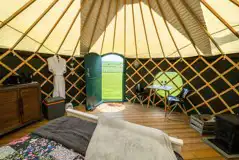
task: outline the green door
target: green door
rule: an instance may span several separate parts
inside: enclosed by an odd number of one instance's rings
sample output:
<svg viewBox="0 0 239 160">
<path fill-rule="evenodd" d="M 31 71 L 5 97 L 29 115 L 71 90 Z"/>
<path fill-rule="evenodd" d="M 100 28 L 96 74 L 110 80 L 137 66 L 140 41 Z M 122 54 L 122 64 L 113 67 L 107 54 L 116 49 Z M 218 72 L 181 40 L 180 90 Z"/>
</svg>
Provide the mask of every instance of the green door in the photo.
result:
<svg viewBox="0 0 239 160">
<path fill-rule="evenodd" d="M 86 97 L 87 95 L 86 104 L 86 109 L 88 110 L 92 110 L 97 106 L 102 103 L 102 65 L 101 56 L 95 53 L 89 53 L 84 56 L 85 75 L 86 85 Z"/>
</svg>

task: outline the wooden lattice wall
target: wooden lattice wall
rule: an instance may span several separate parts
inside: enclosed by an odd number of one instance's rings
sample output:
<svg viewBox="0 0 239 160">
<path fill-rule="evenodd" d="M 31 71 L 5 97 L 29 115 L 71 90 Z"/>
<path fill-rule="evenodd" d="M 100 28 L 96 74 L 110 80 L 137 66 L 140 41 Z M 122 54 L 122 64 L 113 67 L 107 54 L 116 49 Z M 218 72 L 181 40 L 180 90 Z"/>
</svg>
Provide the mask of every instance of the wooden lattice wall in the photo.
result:
<svg viewBox="0 0 239 160">
<path fill-rule="evenodd" d="M 12 51 L 7 54 L 3 55 L 7 51 L 2 49 L 0 52 L 0 84 L 4 82 L 9 76 L 17 74 L 26 73 L 33 73 L 34 77 L 34 81 L 39 82 L 41 86 L 42 98 L 44 99 L 52 96 L 53 88 L 53 75 L 48 71 L 47 58 L 53 55 L 41 54 L 34 54 L 29 52 L 17 51 Z M 75 106 L 80 104 L 85 103 L 85 90 L 84 71 L 83 58 L 73 58 L 74 66 L 72 71 L 71 68 L 72 56 L 62 56 L 62 58 L 66 59 L 67 63 L 67 71 L 65 75 L 66 85 L 66 102 L 72 102 Z"/>
<path fill-rule="evenodd" d="M 138 59 L 140 65 L 136 70 L 133 64 L 136 59 L 127 59 L 126 79 L 127 83 L 126 90 L 126 94 L 127 100 L 132 101 L 135 97 L 135 84 L 140 83 L 145 86 L 150 85 L 153 83 L 155 75 L 160 72 L 165 72 L 169 71 L 176 72 L 180 75 L 184 82 L 183 86 L 177 86 L 179 89 L 183 87 L 189 88 L 191 92 L 188 97 L 186 103 L 187 112 L 190 114 L 194 113 L 199 114 L 207 113 L 212 114 L 217 114 L 229 112 L 230 113 L 239 113 L 239 54 L 235 54 L 228 56 L 216 56 L 208 58 L 202 57 L 187 58 L 177 59 Z M 159 97 L 156 98 L 156 104 L 160 104 L 163 100 Z M 171 78 L 170 82 L 175 78 Z M 145 103 L 147 100 L 145 98 Z"/>
<path fill-rule="evenodd" d="M 177 86 L 178 88 L 185 87 L 190 89 L 191 91 L 186 103 L 186 107 L 189 114 L 194 113 L 201 114 L 205 113 L 214 114 L 227 113 L 225 112 L 234 113 L 239 113 L 239 54 L 232 54 L 232 55 L 208 57 L 209 58 L 200 57 L 177 59 L 138 59 L 140 65 L 136 70 L 132 63 L 137 59 L 126 59 L 126 99 L 131 102 L 135 97 L 135 84 L 141 83 L 145 86 L 152 84 L 157 73 L 171 71 L 179 73 L 184 82 L 183 86 Z M 34 80 L 39 82 L 41 85 L 42 90 L 41 90 L 43 99 L 52 96 L 53 84 L 53 76 L 48 70 L 46 59 L 52 55 L 40 54 L 35 54 L 28 52 L 18 51 L 14 51 L 4 54 L 7 51 L 2 49 L 0 52 L 0 83 L 2 83 L 10 76 L 14 74 L 19 74 L 23 72 L 32 72 L 34 75 Z M 84 75 L 84 63 L 83 58 L 74 58 L 74 68 L 71 72 L 71 65 L 72 57 L 63 56 L 67 61 L 67 73 L 65 74 L 66 84 L 66 93 L 67 101 L 77 105 L 85 103 L 86 97 Z M 162 101 L 161 97 L 156 97 L 156 104 L 160 105 Z"/>
</svg>

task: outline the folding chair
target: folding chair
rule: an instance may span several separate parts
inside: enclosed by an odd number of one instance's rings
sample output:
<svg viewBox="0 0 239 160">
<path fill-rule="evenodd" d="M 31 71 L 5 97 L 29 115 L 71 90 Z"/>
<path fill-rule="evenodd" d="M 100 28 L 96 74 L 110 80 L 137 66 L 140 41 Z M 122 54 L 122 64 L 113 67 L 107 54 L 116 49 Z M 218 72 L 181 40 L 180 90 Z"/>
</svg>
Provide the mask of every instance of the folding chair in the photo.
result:
<svg viewBox="0 0 239 160">
<path fill-rule="evenodd" d="M 145 92 L 144 86 L 143 88 L 141 84 L 137 84 L 135 89 L 136 95 L 135 99 L 134 97 L 133 103 L 135 103 L 136 99 L 138 99 L 141 105 L 144 106 L 143 103 L 143 102 L 145 98 L 146 95 L 147 97 L 147 92 Z"/>
<path fill-rule="evenodd" d="M 174 110 L 178 107 L 187 115 L 186 109 L 184 104 L 185 102 L 185 100 L 189 92 L 189 89 L 183 88 L 183 89 L 179 96 L 178 97 L 174 96 L 168 96 L 167 98 L 170 108 L 171 106 L 171 111 L 168 113 L 167 118 L 169 118 L 169 117 Z"/>
</svg>

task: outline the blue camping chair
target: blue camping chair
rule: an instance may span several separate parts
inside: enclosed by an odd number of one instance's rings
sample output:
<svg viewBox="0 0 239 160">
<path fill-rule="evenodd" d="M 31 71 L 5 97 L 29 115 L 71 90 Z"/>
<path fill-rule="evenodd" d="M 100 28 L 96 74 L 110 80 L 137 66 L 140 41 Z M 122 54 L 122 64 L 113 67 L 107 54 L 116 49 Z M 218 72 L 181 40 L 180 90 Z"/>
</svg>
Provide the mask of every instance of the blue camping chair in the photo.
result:
<svg viewBox="0 0 239 160">
<path fill-rule="evenodd" d="M 171 111 L 168 113 L 167 118 L 169 117 L 174 110 L 178 107 L 187 115 L 186 109 L 184 104 L 185 102 L 185 100 L 189 92 L 189 89 L 183 88 L 183 89 L 179 96 L 178 97 L 174 96 L 168 96 L 167 99 L 169 104 L 171 108 Z"/>
</svg>

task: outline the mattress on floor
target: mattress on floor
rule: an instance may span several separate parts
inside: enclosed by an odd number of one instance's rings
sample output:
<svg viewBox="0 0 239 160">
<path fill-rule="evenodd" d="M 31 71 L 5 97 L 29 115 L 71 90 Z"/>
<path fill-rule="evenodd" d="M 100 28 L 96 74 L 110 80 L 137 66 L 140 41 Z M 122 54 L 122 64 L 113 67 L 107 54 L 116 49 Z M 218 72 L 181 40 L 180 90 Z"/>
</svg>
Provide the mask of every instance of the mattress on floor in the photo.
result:
<svg viewBox="0 0 239 160">
<path fill-rule="evenodd" d="M 27 135 L 8 144 L 2 147 L 0 147 L 0 159 L 7 160 L 26 160 L 24 159 L 31 160 L 84 160 L 84 154 L 76 152 L 71 148 L 69 148 L 62 144 L 58 142 L 48 138 L 32 133 L 28 135 Z M 178 160 L 183 160 L 183 158 L 177 153 L 175 153 Z"/>
</svg>

